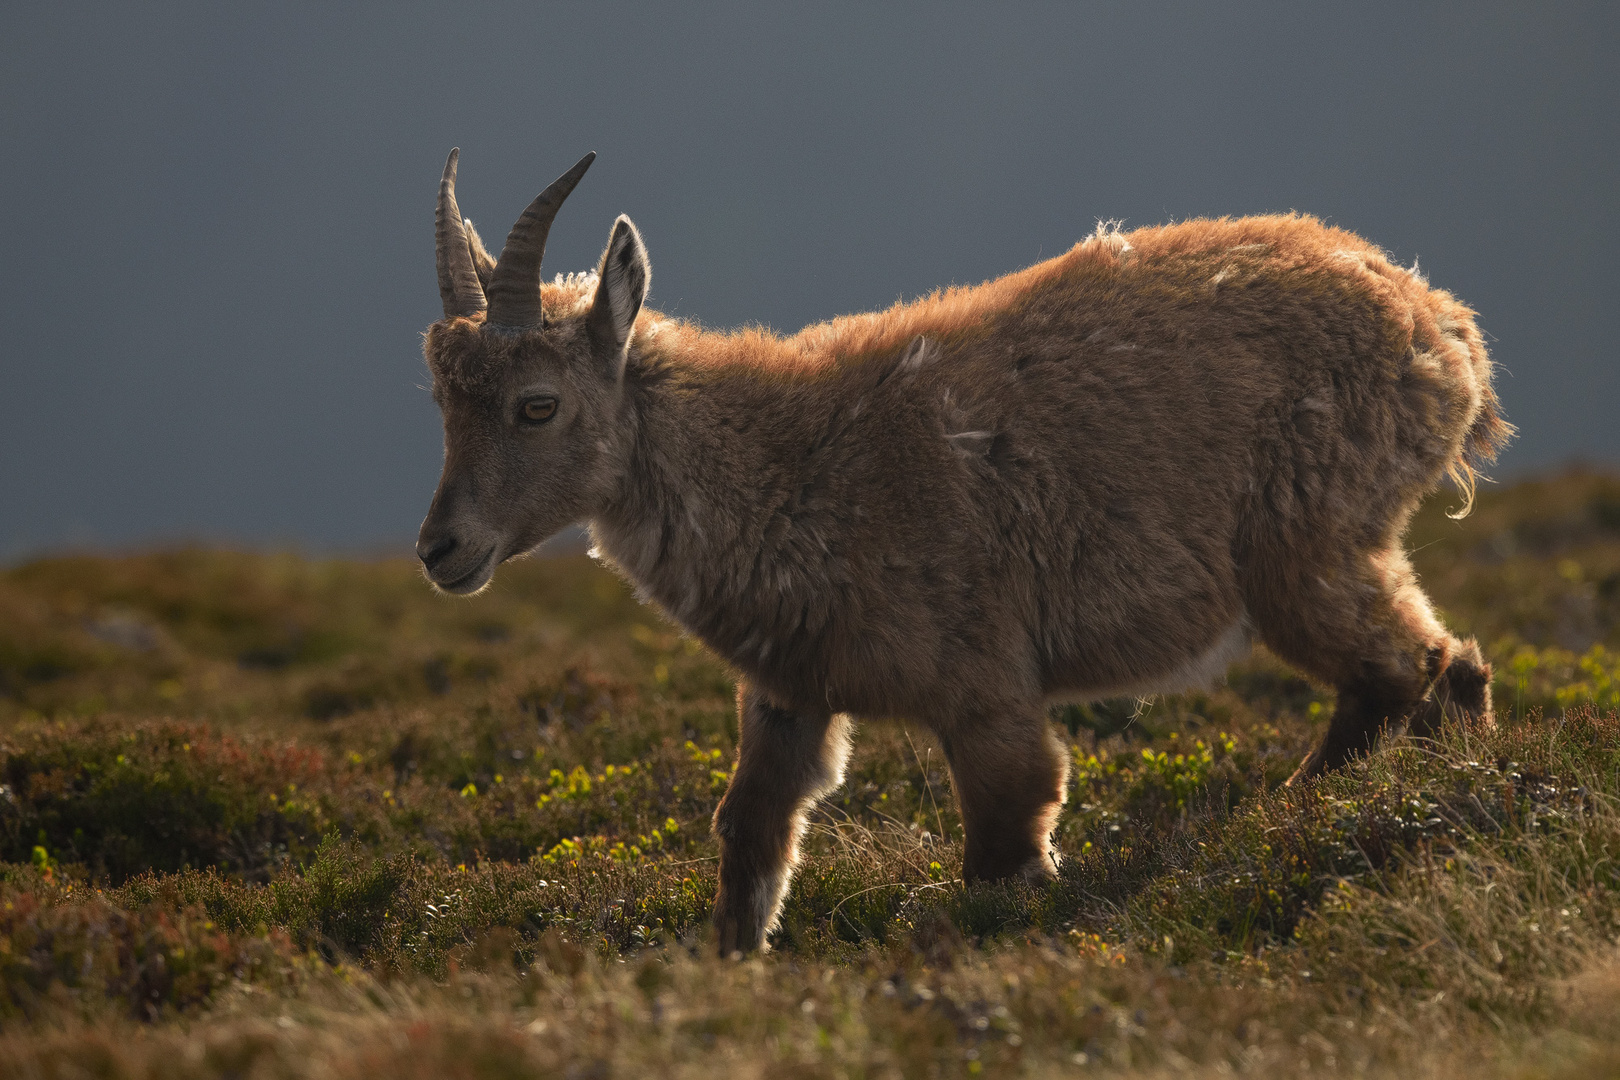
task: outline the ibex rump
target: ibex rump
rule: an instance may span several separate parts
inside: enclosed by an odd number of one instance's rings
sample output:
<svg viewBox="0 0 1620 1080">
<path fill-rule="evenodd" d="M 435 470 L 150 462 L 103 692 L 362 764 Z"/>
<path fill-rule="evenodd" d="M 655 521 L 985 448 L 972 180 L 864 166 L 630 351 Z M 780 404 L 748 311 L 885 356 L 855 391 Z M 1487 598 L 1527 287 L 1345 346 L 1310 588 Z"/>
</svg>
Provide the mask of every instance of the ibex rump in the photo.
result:
<svg viewBox="0 0 1620 1080">
<path fill-rule="evenodd" d="M 640 236 L 627 217 L 617 219 L 597 273 L 541 284 L 540 261 L 552 216 L 590 162 L 589 156 L 534 201 L 494 261 L 457 210 L 453 152 L 439 191 L 437 260 L 445 317 L 427 332 L 425 350 L 446 432 L 444 472 L 417 546 L 429 578 L 450 593 L 482 589 L 498 565 L 574 522 L 588 521 L 596 544 L 641 591 L 740 672 L 738 767 L 714 819 L 722 854 L 715 918 L 722 952 L 762 948 L 785 895 L 808 807 L 841 780 L 852 718 L 905 718 L 928 725 L 945 749 L 966 828 L 965 879 L 1050 875 L 1056 862 L 1048 837 L 1066 788 L 1066 756 L 1045 718 L 1048 700 L 1176 690 L 1213 679 L 1257 637 L 1281 657 L 1338 690 L 1337 713 L 1295 778 L 1314 775 L 1366 750 L 1386 726 L 1428 733 L 1445 718 L 1490 722 L 1489 670 L 1475 643 L 1448 634 L 1418 587 L 1399 540 L 1414 506 L 1449 471 L 1471 491 L 1474 462 L 1491 459 L 1509 433 L 1491 387 L 1491 365 L 1469 309 L 1355 236 L 1300 215 L 1193 221 L 1124 234 L 1103 228 L 1065 254 L 995 281 L 777 336 L 758 328 L 719 334 L 643 309 L 650 271 Z"/>
</svg>

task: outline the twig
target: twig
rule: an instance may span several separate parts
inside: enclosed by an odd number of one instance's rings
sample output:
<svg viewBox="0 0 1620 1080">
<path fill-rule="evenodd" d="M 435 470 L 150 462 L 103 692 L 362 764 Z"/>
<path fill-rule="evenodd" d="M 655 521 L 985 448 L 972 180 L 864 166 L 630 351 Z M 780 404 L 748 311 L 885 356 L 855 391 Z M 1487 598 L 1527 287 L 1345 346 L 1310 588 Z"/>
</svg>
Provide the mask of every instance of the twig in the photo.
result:
<svg viewBox="0 0 1620 1080">
<path fill-rule="evenodd" d="M 939 809 L 932 790 L 927 767 L 917 752 L 909 732 L 909 727 L 902 725 L 905 736 L 922 773 L 925 786 L 936 817 L 936 835 L 943 840 L 945 836 Z"/>
</svg>

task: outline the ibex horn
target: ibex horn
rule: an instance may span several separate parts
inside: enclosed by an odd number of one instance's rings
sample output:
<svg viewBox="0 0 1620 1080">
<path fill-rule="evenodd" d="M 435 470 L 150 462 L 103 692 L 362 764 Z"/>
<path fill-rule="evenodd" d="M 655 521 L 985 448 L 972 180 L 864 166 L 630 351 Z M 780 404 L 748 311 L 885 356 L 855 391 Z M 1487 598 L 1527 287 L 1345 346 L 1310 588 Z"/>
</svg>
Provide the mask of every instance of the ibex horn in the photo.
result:
<svg viewBox="0 0 1620 1080">
<path fill-rule="evenodd" d="M 540 294 L 541 264 L 550 227 L 561 205 L 596 157 L 593 151 L 585 156 L 534 199 L 510 231 L 493 273 L 488 292 L 489 306 L 488 323 L 511 327 L 536 327 L 544 325 Z"/>
<path fill-rule="evenodd" d="M 455 194 L 455 185 L 459 149 L 451 149 L 440 184 L 435 217 L 436 261 L 439 284 L 445 317 L 470 316 L 484 311 L 487 303 L 472 257 Z"/>
</svg>

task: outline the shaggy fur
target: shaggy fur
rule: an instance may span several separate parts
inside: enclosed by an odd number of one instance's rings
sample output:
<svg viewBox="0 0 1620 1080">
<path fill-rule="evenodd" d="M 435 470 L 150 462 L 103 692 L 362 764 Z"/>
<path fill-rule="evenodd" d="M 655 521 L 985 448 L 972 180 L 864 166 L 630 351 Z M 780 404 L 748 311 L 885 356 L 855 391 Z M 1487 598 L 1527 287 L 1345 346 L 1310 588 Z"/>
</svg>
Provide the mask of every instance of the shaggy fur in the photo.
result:
<svg viewBox="0 0 1620 1080">
<path fill-rule="evenodd" d="M 1066 788 L 1066 758 L 1045 717 L 1048 700 L 1176 690 L 1216 677 L 1254 638 L 1338 692 L 1337 713 L 1295 780 L 1338 766 L 1391 728 L 1428 733 L 1444 720 L 1490 723 L 1489 671 L 1475 644 L 1448 635 L 1416 582 L 1399 540 L 1416 503 L 1450 470 L 1471 491 L 1474 463 L 1492 459 L 1509 434 L 1491 387 L 1491 365 L 1469 309 L 1355 236 L 1299 215 L 1194 221 L 1124 234 L 1105 228 L 1056 259 L 985 284 L 811 327 L 786 339 L 757 328 L 718 334 L 640 308 L 649 274 L 639 238 L 622 218 L 600 272 L 545 286 L 546 330 L 504 334 L 462 317 L 433 325 L 425 345 L 446 427 L 446 470 L 419 545 L 431 579 L 456 593 L 482 588 L 497 564 L 576 520 L 588 520 L 599 549 L 650 599 L 739 671 L 740 750 L 736 774 L 714 818 L 723 853 L 715 918 L 722 952 L 762 948 L 790 879 L 806 810 L 841 779 L 851 718 L 903 718 L 929 725 L 945 749 L 966 827 L 965 879 L 1050 875 L 1057 862 L 1048 837 Z M 538 394 L 557 398 L 557 417 L 537 427 L 520 422 L 522 403 Z"/>
</svg>

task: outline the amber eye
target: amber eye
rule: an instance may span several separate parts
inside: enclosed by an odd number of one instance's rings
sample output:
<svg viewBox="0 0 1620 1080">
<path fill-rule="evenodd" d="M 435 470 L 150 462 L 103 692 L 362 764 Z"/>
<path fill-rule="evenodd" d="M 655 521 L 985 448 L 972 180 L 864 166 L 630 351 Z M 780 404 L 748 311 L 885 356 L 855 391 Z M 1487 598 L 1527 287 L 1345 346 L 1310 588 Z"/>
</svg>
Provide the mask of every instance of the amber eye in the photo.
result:
<svg viewBox="0 0 1620 1080">
<path fill-rule="evenodd" d="M 558 407 L 557 398 L 546 396 L 531 399 L 525 402 L 522 407 L 522 418 L 532 423 L 542 423 L 552 418 Z"/>
</svg>

